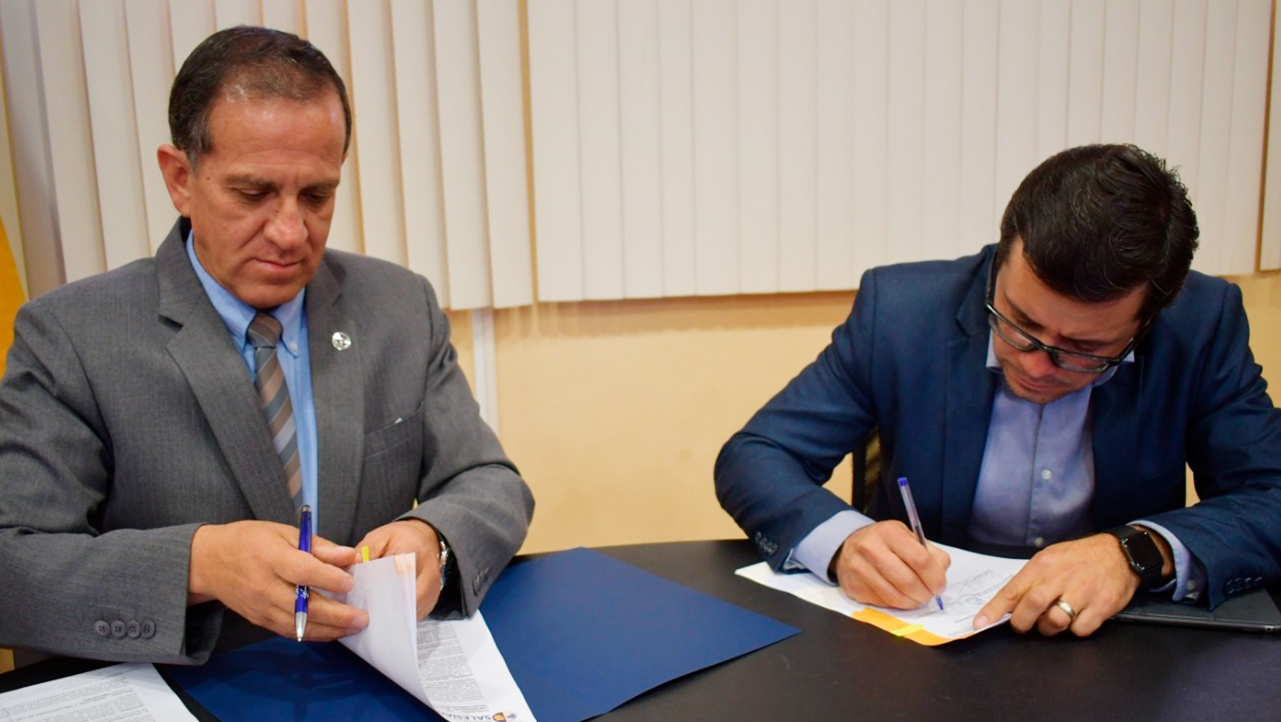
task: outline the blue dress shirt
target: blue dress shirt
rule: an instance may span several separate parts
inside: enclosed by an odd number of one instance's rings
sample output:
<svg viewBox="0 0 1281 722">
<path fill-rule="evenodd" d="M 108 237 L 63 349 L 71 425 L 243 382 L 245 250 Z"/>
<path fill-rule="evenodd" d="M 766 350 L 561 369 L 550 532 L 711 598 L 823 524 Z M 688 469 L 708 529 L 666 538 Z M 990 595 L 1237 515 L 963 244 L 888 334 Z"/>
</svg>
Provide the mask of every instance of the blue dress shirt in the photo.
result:
<svg viewBox="0 0 1281 722">
<path fill-rule="evenodd" d="M 283 325 L 281 339 L 277 347 L 277 356 L 283 370 L 293 410 L 301 470 L 303 503 L 311 506 L 313 513 L 313 529 L 319 527 L 317 460 L 317 429 L 311 379 L 304 288 L 296 297 L 272 310 L 271 315 Z M 254 374 L 254 350 L 246 335 L 247 329 L 258 311 L 237 298 L 224 288 L 203 268 L 194 251 L 193 234 L 188 235 L 186 248 L 191 264 L 212 304 L 226 325 L 232 341 L 244 360 L 252 382 Z"/>
<path fill-rule="evenodd" d="M 1088 406 L 1093 387 L 1106 383 L 1116 371 L 1113 367 L 1087 386 L 1045 405 L 1018 398 L 1002 380 L 994 404 L 968 532 L 975 541 L 1001 545 L 1042 547 L 1061 540 L 1079 537 L 1088 531 L 1089 510 L 1094 488 L 1094 464 Z M 874 521 L 859 512 L 845 510 L 818 526 L 798 544 L 782 567 L 786 570 L 808 569 L 832 584 L 826 573 L 831 560 L 847 536 Z M 1171 547 L 1177 578 L 1161 590 L 1173 592 L 1173 600 L 1196 599 L 1205 579 L 1204 569 L 1172 533 L 1151 521 L 1135 521 L 1159 533 Z M 1001 374 L 990 335 L 986 367 Z M 1123 362 L 1133 361 L 1133 352 Z"/>
</svg>

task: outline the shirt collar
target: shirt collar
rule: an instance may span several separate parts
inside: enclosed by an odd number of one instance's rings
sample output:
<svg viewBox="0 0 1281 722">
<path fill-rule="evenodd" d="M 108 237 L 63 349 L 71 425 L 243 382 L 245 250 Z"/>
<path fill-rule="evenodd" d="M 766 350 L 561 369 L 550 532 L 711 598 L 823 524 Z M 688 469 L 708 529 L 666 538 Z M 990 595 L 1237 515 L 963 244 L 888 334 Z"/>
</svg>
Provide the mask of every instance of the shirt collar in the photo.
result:
<svg viewBox="0 0 1281 722">
<path fill-rule="evenodd" d="M 192 266 L 207 296 L 224 322 L 233 341 L 242 351 L 247 343 L 246 330 L 258 311 L 237 298 L 217 282 L 203 267 L 194 251 L 194 230 L 186 238 L 186 250 Z M 306 288 L 304 287 L 294 298 L 269 312 L 282 326 L 281 337 L 284 349 L 292 355 L 297 356 L 303 316 Z"/>
<path fill-rule="evenodd" d="M 997 372 L 1002 372 L 994 351 L 994 332 L 989 331 L 989 338 L 986 362 L 986 367 L 990 370 Z M 1110 367 L 1096 378 L 1090 385 L 1092 387 L 1100 386 L 1112 378 L 1119 366 L 1115 365 Z M 1120 363 L 1130 363 L 1134 361 L 1134 352 L 1132 349 Z"/>
</svg>

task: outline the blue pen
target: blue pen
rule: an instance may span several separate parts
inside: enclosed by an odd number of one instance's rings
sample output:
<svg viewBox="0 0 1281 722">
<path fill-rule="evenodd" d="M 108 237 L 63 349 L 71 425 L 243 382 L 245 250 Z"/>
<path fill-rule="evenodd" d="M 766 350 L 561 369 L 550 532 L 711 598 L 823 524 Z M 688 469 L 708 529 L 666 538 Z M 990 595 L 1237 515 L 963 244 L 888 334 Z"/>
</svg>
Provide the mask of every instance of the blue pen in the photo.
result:
<svg viewBox="0 0 1281 722">
<path fill-rule="evenodd" d="M 297 641 L 302 641 L 306 627 L 308 611 L 309 587 L 300 585 L 296 587 L 295 619 L 295 629 Z M 300 517 L 299 540 L 299 550 L 307 553 L 311 553 L 312 529 L 312 513 L 309 505 L 304 505 L 301 510 Z"/>
<path fill-rule="evenodd" d="M 909 518 L 910 525 L 918 540 L 922 545 L 928 547 L 918 513 L 912 495 L 908 481 L 906 477 L 899 477 L 898 482 L 899 489 Z M 940 595 L 935 597 L 940 610 L 945 609 Z"/>
</svg>

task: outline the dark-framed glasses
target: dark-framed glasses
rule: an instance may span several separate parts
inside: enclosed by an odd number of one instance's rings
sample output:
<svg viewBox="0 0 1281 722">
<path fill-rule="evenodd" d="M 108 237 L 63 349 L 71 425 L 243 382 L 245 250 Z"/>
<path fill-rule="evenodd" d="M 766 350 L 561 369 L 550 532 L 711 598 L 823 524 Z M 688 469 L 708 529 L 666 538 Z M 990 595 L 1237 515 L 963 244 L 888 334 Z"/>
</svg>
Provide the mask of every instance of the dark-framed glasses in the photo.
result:
<svg viewBox="0 0 1281 722">
<path fill-rule="evenodd" d="M 1073 372 L 1099 374 L 1121 363 L 1135 348 L 1150 324 L 1150 318 L 1117 356 L 1110 357 L 1071 351 L 1047 345 L 1019 327 L 994 308 L 996 265 L 994 258 L 989 267 L 986 304 L 990 327 L 1002 340 L 1019 352 L 1041 351 L 1046 353 L 1056 367 Z"/>
</svg>

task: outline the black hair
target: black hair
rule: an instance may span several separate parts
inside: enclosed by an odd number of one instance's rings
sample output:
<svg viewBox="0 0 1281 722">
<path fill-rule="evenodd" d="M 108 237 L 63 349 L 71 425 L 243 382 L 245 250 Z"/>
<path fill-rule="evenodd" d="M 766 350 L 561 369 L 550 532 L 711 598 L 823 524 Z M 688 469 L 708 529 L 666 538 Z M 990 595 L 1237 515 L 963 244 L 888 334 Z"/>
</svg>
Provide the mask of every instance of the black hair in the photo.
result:
<svg viewBox="0 0 1281 722">
<path fill-rule="evenodd" d="M 289 33 L 260 27 L 239 26 L 219 31 L 200 43 L 187 58 L 176 76 L 170 93 L 168 115 L 173 145 L 185 152 L 192 167 L 197 165 L 199 157 L 212 149 L 213 140 L 209 125 L 211 110 L 216 100 L 232 85 L 250 99 L 285 98 L 301 102 L 315 100 L 332 88 L 338 95 L 343 109 L 345 125 L 344 153 L 350 144 L 352 117 L 348 96 L 344 83 L 322 52 L 309 42 Z"/>
<path fill-rule="evenodd" d="M 1059 295 L 1089 303 L 1112 301 L 1144 286 L 1147 290 L 1138 316 L 1145 323 L 1173 301 L 1188 274 L 1199 236 L 1196 217 L 1179 176 L 1160 159 L 1133 145 L 1090 145 L 1065 150 L 1044 161 L 1024 179 L 1012 197 L 1003 215 L 995 265 L 1004 264 L 1013 241 L 1022 239 L 1024 257 L 1037 277 Z"/>
</svg>

